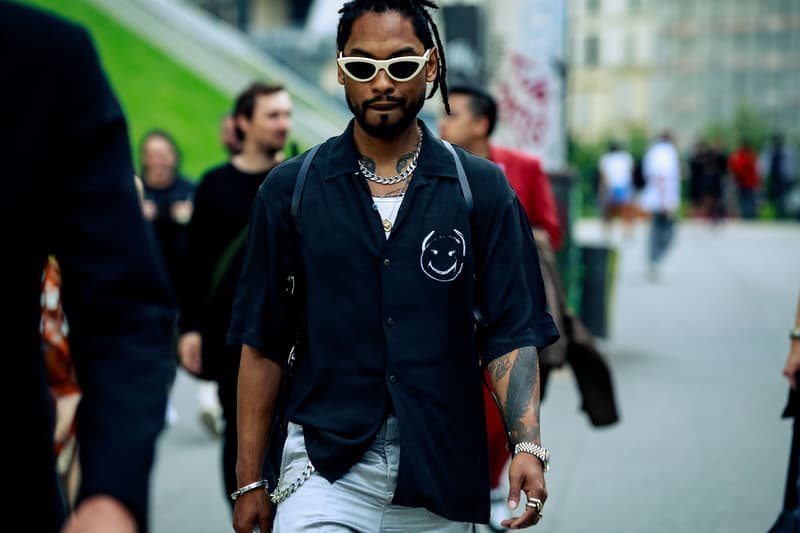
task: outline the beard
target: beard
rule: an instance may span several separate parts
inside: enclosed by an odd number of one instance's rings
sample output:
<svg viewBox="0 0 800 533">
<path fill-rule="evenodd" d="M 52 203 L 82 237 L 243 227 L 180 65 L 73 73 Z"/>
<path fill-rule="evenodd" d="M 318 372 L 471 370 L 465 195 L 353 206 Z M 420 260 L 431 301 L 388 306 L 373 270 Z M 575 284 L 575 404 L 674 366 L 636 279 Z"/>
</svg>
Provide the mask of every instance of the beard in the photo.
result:
<svg viewBox="0 0 800 533">
<path fill-rule="evenodd" d="M 415 121 L 424 104 L 425 96 L 425 87 L 415 98 L 409 100 L 405 98 L 397 98 L 390 96 L 377 97 L 366 101 L 359 105 L 346 93 L 347 103 L 356 120 L 363 130 L 372 137 L 384 139 L 394 137 L 407 130 L 410 125 Z M 389 122 L 389 113 L 380 113 L 378 123 L 368 123 L 367 116 L 369 106 L 378 102 L 383 103 L 397 103 L 401 111 L 401 117 L 393 122 Z"/>
</svg>

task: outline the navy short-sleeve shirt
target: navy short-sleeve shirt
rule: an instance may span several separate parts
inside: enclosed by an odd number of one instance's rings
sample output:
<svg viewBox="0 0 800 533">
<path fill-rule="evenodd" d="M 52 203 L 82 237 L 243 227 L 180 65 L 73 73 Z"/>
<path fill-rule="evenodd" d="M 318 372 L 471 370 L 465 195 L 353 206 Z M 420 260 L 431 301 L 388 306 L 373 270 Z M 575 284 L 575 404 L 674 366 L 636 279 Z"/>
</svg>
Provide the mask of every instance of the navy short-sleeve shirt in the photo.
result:
<svg viewBox="0 0 800 533">
<path fill-rule="evenodd" d="M 357 157 L 351 124 L 342 135 L 324 142 L 310 168 L 295 224 L 290 212 L 292 193 L 303 155 L 277 166 L 264 181 L 253 206 L 245 262 L 240 278 L 228 342 L 254 346 L 281 363 L 297 337 L 285 280 L 292 273 L 300 283 L 301 353 L 287 408 L 288 419 L 303 426 L 310 459 L 320 473 L 332 483 L 359 460 L 377 434 L 390 404 L 399 420 L 401 436 L 400 470 L 394 504 L 424 507 L 451 520 L 486 523 L 489 516 L 489 475 L 480 361 L 484 363 L 522 346 L 547 346 L 559 336 L 547 309 L 537 256 L 526 216 L 499 166 L 458 148 L 475 201 L 474 220 L 471 224 L 451 153 L 424 125 L 420 159 L 388 240 L 364 179 L 357 174 Z M 477 304 L 484 319 L 476 331 L 472 307 Z"/>
</svg>

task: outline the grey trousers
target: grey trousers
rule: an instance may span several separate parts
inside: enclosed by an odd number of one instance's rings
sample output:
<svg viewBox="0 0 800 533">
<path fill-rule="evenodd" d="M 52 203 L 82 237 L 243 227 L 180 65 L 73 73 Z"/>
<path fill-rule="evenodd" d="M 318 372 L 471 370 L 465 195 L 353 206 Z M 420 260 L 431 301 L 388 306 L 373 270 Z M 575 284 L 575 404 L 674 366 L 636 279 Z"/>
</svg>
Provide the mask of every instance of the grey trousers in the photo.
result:
<svg viewBox="0 0 800 533">
<path fill-rule="evenodd" d="M 365 533 L 390 532 L 467 533 L 474 532 L 474 524 L 449 521 L 425 509 L 399 506 L 391 503 L 396 487 L 400 454 L 399 439 L 399 426 L 396 417 L 389 416 L 375 441 L 359 462 L 344 476 L 332 484 L 316 472 L 288 498 L 278 505 L 273 533 L 315 532 L 323 533 L 361 532 Z M 283 453 L 280 475 L 281 486 L 287 486 L 297 478 L 309 462 L 301 426 L 290 423 Z"/>
</svg>

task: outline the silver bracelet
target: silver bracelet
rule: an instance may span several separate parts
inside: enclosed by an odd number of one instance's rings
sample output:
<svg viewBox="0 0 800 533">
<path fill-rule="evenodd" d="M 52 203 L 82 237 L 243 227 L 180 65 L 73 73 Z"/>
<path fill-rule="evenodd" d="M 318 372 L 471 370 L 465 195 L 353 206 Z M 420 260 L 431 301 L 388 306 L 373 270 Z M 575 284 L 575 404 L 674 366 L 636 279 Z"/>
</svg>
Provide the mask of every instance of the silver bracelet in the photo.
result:
<svg viewBox="0 0 800 533">
<path fill-rule="evenodd" d="M 229 495 L 234 502 L 238 497 L 250 491 L 263 487 L 268 487 L 268 480 L 264 479 L 259 480 L 241 487 Z M 268 489 L 266 489 L 268 493 Z"/>
</svg>

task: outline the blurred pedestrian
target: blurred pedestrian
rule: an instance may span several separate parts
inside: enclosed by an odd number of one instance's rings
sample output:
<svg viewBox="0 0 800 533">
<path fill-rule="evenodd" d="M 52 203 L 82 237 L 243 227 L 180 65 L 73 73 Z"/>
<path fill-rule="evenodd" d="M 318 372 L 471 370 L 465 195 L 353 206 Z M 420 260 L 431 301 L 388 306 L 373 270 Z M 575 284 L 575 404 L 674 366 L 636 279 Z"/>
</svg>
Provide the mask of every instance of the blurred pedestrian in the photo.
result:
<svg viewBox="0 0 800 533">
<path fill-rule="evenodd" d="M 200 380 L 197 385 L 198 417 L 204 427 L 212 437 L 219 437 L 225 429 L 225 423 L 222 417 L 222 407 L 219 400 L 219 392 L 217 383 L 212 380 Z M 242 142 L 237 135 L 235 118 L 232 113 L 225 113 L 220 122 L 220 142 L 229 157 L 239 154 L 242 149 Z"/>
<path fill-rule="evenodd" d="M 491 142 L 490 138 L 495 128 L 497 120 L 497 103 L 492 95 L 478 86 L 469 84 L 459 84 L 450 87 L 448 93 L 450 113 L 443 113 L 437 123 L 441 137 L 475 154 L 497 163 L 504 172 L 521 203 L 532 227 L 543 230 L 544 236 L 554 250 L 560 249 L 563 240 L 562 233 L 554 196 L 549 180 L 537 158 L 521 151 L 511 149 Z"/>
<path fill-rule="evenodd" d="M 562 230 L 551 184 L 538 159 L 532 155 L 495 144 L 490 141 L 497 119 L 497 102 L 491 94 L 478 86 L 470 84 L 460 84 L 449 87 L 450 113 L 441 115 L 438 125 L 442 139 L 447 140 L 498 164 L 505 174 L 526 212 L 536 242 L 549 309 L 561 334 L 559 341 L 540 350 L 541 388 L 543 399 L 549 372 L 562 366 L 569 358 L 570 345 L 580 344 L 593 345 L 591 335 L 585 327 L 574 323 L 580 321 L 567 308 L 565 291 L 554 253 L 563 245 Z M 492 509 L 490 524 L 495 530 L 503 530 L 501 523 L 511 515 L 504 503 L 508 488 L 501 476 L 512 456 L 507 447 L 505 427 L 487 386 L 484 391 L 489 447 L 490 472 L 492 487 Z M 602 418 L 592 417 L 600 425 L 613 424 L 617 419 L 611 384 L 608 379 L 603 405 L 597 406 L 596 398 L 585 398 L 582 403 L 587 411 L 613 411 L 615 415 Z M 579 379 L 589 379 L 598 382 L 598 376 L 579 375 Z M 608 367 L 602 362 L 608 377 Z M 583 366 L 577 364 L 578 374 Z"/>
<path fill-rule="evenodd" d="M 724 210 L 722 203 L 723 183 L 727 170 L 727 157 L 718 143 L 710 143 L 704 139 L 700 139 L 695 145 L 689 160 L 689 194 L 694 216 L 716 223 L 721 221 Z"/>
<path fill-rule="evenodd" d="M 144 187 L 143 213 L 146 219 L 151 222 L 175 291 L 184 273 L 184 260 L 187 228 L 192 215 L 195 186 L 189 179 L 180 174 L 180 153 L 176 142 L 168 132 L 157 129 L 146 132 L 140 143 L 140 153 L 141 167 L 139 175 Z"/>
<path fill-rule="evenodd" d="M 800 297 L 799 297 L 793 326 L 790 330 L 790 349 L 783 370 L 783 374 L 790 383 L 790 395 L 783 416 L 793 418 L 793 429 L 786 483 L 783 509 L 776 522 L 769 531 L 769 533 L 795 533 L 800 531 L 800 393 L 797 388 L 800 381 Z"/>
<path fill-rule="evenodd" d="M 237 138 L 242 142 L 242 150 L 225 163 L 206 172 L 199 183 L 195 195 L 195 207 L 188 232 L 186 282 L 182 285 L 179 320 L 180 336 L 178 350 L 182 366 L 192 374 L 216 382 L 223 423 L 222 469 L 226 501 L 231 502 L 227 496 L 237 488 L 235 470 L 237 447 L 236 389 L 239 364 L 239 347 L 226 347 L 225 336 L 229 324 L 237 277 L 244 257 L 244 246 L 248 220 L 256 194 L 269 171 L 281 161 L 291 125 L 292 102 L 288 93 L 282 86 L 253 83 L 237 96 L 233 109 Z"/>
<path fill-rule="evenodd" d="M 787 196 L 796 177 L 797 168 L 795 151 L 785 138 L 783 132 L 776 132 L 760 152 L 758 168 L 762 177 L 768 178 L 768 196 L 774 207 L 776 218 L 783 219 L 790 216 L 787 207 Z"/>
<path fill-rule="evenodd" d="M 598 164 L 599 178 L 599 185 L 598 196 L 603 216 L 603 220 L 606 232 L 610 234 L 612 222 L 616 219 L 622 219 L 624 235 L 631 237 L 633 232 L 634 212 L 632 205 L 634 192 L 633 183 L 634 160 L 631 154 L 616 140 L 612 140 L 608 144 L 607 150 L 601 157 Z"/>
<path fill-rule="evenodd" d="M 455 146 L 453 154 L 418 118 L 430 82 L 432 95 L 441 87 L 446 110 L 445 60 L 432 12 L 434 2 L 395 0 L 380 2 L 357 0 L 344 4 L 337 33 L 338 79 L 354 117 L 343 134 L 322 144 L 313 162 L 306 154 L 274 169 L 258 196 L 251 219 L 246 262 L 242 270 L 229 339 L 243 345 L 239 383 L 240 446 L 234 527 L 240 533 L 269 527 L 271 504 L 262 488 L 261 469 L 287 353 L 298 340 L 296 369 L 288 395 L 288 428 L 279 485 L 273 492 L 276 532 L 320 530 L 466 532 L 489 519 L 489 468 L 479 360 L 486 364 L 516 446 L 507 501 L 516 510 L 523 489 L 527 496 L 521 514 L 503 526 L 525 527 L 537 523 L 547 494 L 543 475 L 549 460 L 540 438 L 537 348 L 550 344 L 558 335 L 546 308 L 534 243 L 524 211 L 498 167 Z M 301 198 L 292 194 L 301 165 L 311 163 Z M 288 306 L 296 302 L 302 326 L 298 338 Z M 284 289 L 287 273 L 298 282 L 294 300 Z M 471 224 L 463 181 L 468 181 L 474 206 Z M 483 316 L 476 335 L 473 302 Z M 509 263 L 509 258 L 529 258 L 527 262 Z M 465 177 L 460 179 L 456 160 L 463 166 Z"/>
<path fill-rule="evenodd" d="M 152 225 L 159 249 L 168 271 L 173 291 L 177 293 L 179 284 L 185 275 L 185 261 L 186 231 L 192 214 L 195 185 L 180 173 L 181 156 L 177 144 L 172 136 L 166 130 L 154 129 L 144 134 L 139 144 L 141 169 L 139 175 L 143 188 L 142 212 L 144 216 Z M 167 424 L 171 426 L 178 422 L 179 415 L 170 394 L 166 414 Z"/>
<path fill-rule="evenodd" d="M 0 132 L 0 154 L 4 162 L 3 244 L 14 256 L 4 264 L 4 303 L 11 312 L 4 317 L 5 342 L 10 344 L 3 371 L 14 383 L 5 422 L 19 438 L 4 439 L 4 451 L 17 467 L 6 469 L 4 479 L 12 488 L 3 499 L 8 510 L 34 509 L 21 528 L 45 532 L 114 531 L 147 531 L 149 488 L 156 441 L 163 427 L 168 386 L 176 369 L 169 351 L 175 310 L 164 267 L 154 247 L 138 203 L 125 118 L 105 76 L 88 33 L 81 27 L 15 2 L 0 2 L 0 29 L 4 50 L 4 82 L 0 86 L 0 113 L 6 125 Z M 82 396 L 78 409 L 76 435 L 80 450 L 81 479 L 72 515 L 66 520 L 66 507 L 56 468 L 53 441 L 55 415 L 47 380 L 40 333 L 42 272 L 49 255 L 57 257 L 61 269 L 63 308 L 69 318 L 70 350 Z"/>
<path fill-rule="evenodd" d="M 681 173 L 679 156 L 670 132 L 664 132 L 653 142 L 646 152 L 643 161 L 643 173 L 645 180 L 645 186 L 640 197 L 642 208 L 649 213 L 651 220 L 651 227 L 648 250 L 648 274 L 653 281 L 658 278 L 660 265 L 674 238 L 676 220 L 680 206 Z"/>
<path fill-rule="evenodd" d="M 728 161 L 729 169 L 737 187 L 740 215 L 744 219 L 756 219 L 758 209 L 758 197 L 761 181 L 757 166 L 757 154 L 748 139 L 743 139 L 736 150 L 732 153 Z"/>
</svg>

